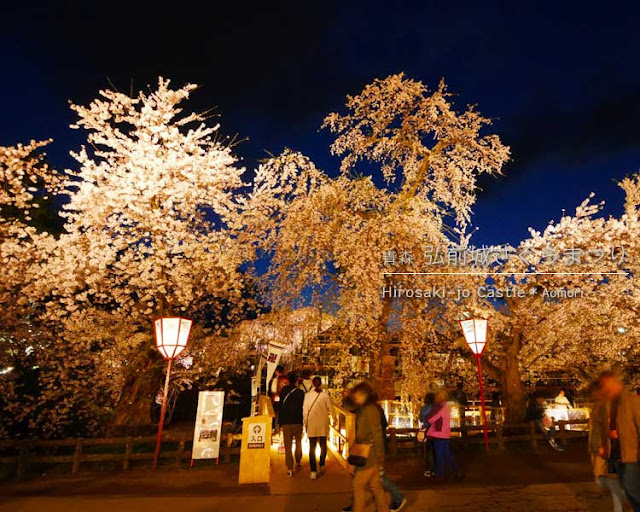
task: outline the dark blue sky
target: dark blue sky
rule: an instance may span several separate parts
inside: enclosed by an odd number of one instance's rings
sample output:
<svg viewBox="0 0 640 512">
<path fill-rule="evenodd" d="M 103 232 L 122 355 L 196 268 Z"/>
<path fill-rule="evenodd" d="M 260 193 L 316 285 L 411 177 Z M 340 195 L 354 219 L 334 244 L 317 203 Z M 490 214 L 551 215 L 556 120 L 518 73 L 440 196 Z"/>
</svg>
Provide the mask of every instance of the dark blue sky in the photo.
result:
<svg viewBox="0 0 640 512">
<path fill-rule="evenodd" d="M 526 235 L 527 226 L 541 228 L 565 208 L 570 212 L 591 190 L 609 203 L 607 212 L 620 213 L 622 197 L 614 181 L 640 169 L 640 4 L 636 2 L 359 2 L 297 2 L 285 3 L 209 2 L 199 8 L 195 3 L 85 2 L 15 3 L 2 7 L 0 105 L 0 145 L 50 137 L 55 139 L 49 150 L 51 162 L 60 167 L 72 165 L 67 152 L 82 143 L 82 134 L 66 128 L 73 118 L 67 101 L 87 102 L 111 82 L 124 91 L 154 83 L 159 73 L 181 84 L 188 81 L 204 85 L 190 105 L 199 111 L 216 105 L 224 133 L 250 138 L 237 148 L 247 167 L 254 167 L 258 159 L 289 146 L 307 154 L 321 167 L 332 174 L 338 163 L 329 153 L 330 134 L 317 132 L 325 114 L 342 106 L 347 93 L 356 93 L 373 79 L 401 71 L 434 87 L 444 76 L 460 108 L 474 102 L 485 115 L 495 118 L 494 130 L 514 152 L 502 178 L 483 180 L 474 220 L 479 229 L 475 244 L 514 242 Z"/>
</svg>

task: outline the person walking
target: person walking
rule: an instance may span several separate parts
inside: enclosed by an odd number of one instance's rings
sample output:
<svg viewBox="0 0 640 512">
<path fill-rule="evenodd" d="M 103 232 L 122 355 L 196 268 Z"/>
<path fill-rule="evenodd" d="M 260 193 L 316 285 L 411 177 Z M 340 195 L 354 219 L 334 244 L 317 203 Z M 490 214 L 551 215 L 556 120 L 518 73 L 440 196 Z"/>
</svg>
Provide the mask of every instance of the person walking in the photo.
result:
<svg viewBox="0 0 640 512">
<path fill-rule="evenodd" d="M 451 394 L 451 399 L 455 402 L 459 417 L 459 425 L 463 432 L 466 432 L 466 417 L 465 415 L 466 407 L 468 404 L 468 398 L 464 390 L 464 386 L 463 382 L 459 382 L 456 386 L 456 388 Z"/>
<path fill-rule="evenodd" d="M 602 424 L 598 419 L 602 414 L 604 403 L 604 398 L 600 390 L 597 381 L 591 385 L 590 390 L 591 397 L 594 402 L 589 421 L 589 431 L 588 444 L 595 481 L 602 488 L 608 490 L 611 494 L 613 502 L 613 512 L 624 512 L 625 506 L 627 499 L 618 474 L 611 472 L 607 460 L 600 453 L 601 440 L 603 439 Z"/>
<path fill-rule="evenodd" d="M 382 468 L 380 471 L 380 476 L 383 489 L 391 495 L 392 501 L 389 508 L 390 512 L 398 512 L 403 509 L 407 502 L 407 501 L 403 494 L 394 482 L 389 478 Z M 377 401 L 377 395 L 375 403 L 381 417 L 381 425 L 385 451 L 385 453 L 388 453 L 389 447 L 389 443 L 387 435 L 388 422 L 384 410 Z"/>
<path fill-rule="evenodd" d="M 450 406 L 447 401 L 447 394 L 443 389 L 436 394 L 435 401 L 435 405 L 429 414 L 424 418 L 430 425 L 426 436 L 433 439 L 435 458 L 435 476 L 437 481 L 443 481 L 451 471 L 456 479 L 462 477 L 459 467 L 451 450 L 450 442 L 451 432 L 450 428 L 451 414 Z"/>
<path fill-rule="evenodd" d="M 600 390 L 605 398 L 604 402 L 596 419 L 600 435 L 600 445 L 598 449 L 598 455 L 608 460 L 610 471 L 620 476 L 622 486 L 628 498 L 634 512 L 640 512 L 640 465 L 639 461 L 640 439 L 640 399 L 636 394 L 626 391 L 624 385 L 619 377 L 612 372 L 608 371 L 602 373 L 598 380 Z"/>
<path fill-rule="evenodd" d="M 383 469 L 379 469 L 380 479 L 383 489 L 391 495 L 391 504 L 389 508 L 390 512 L 398 512 L 403 509 L 407 502 L 406 499 L 395 483 L 391 480 L 389 478 Z M 388 426 L 388 422 L 384 410 L 378 402 L 377 395 L 374 390 L 371 398 L 372 402 L 376 407 L 380 415 L 380 421 L 384 445 L 385 454 L 388 453 L 388 438 L 386 434 Z M 352 512 L 354 509 L 353 500 L 352 503 L 346 507 L 342 508 L 343 512 Z M 352 407 L 350 410 L 357 410 Z"/>
<path fill-rule="evenodd" d="M 269 381 L 267 387 L 267 391 L 268 395 L 271 400 L 275 415 L 273 423 L 273 427 L 275 431 L 279 431 L 279 426 L 277 424 L 277 420 L 279 411 L 280 399 L 279 394 L 280 390 L 278 384 L 279 378 L 284 372 L 284 367 L 281 365 L 277 365 L 275 369 L 274 374 Z"/>
<path fill-rule="evenodd" d="M 435 459 L 433 441 L 426 436 L 426 433 L 431 425 L 427 419 L 431 412 L 435 406 L 435 394 L 431 392 L 426 394 L 423 407 L 420 409 L 419 416 L 422 427 L 423 428 L 425 437 L 423 443 L 425 467 L 424 476 L 428 478 L 435 476 Z"/>
<path fill-rule="evenodd" d="M 298 386 L 305 394 L 313 390 L 313 383 L 311 377 L 311 370 L 303 370 L 301 373 L 301 377 Z"/>
<path fill-rule="evenodd" d="M 274 404 L 279 401 L 278 379 L 284 372 L 284 367 L 281 365 L 277 365 L 273 375 L 269 381 L 267 388 L 268 390 L 268 395 Z"/>
<path fill-rule="evenodd" d="M 352 401 L 358 409 L 356 416 L 356 428 L 354 445 L 369 446 L 369 453 L 363 459 L 361 465 L 355 467 L 353 483 L 354 503 L 353 508 L 355 512 L 365 512 L 368 491 L 372 492 L 378 512 L 390 512 L 381 480 L 381 474 L 384 470 L 384 444 L 380 414 L 376 404 L 376 396 L 371 386 L 365 382 L 361 382 L 352 388 L 351 393 Z"/>
<path fill-rule="evenodd" d="M 301 469 L 302 449 L 303 417 L 303 407 L 305 396 L 304 392 L 296 387 L 297 377 L 294 372 L 288 375 L 289 385 L 285 386 L 280 393 L 280 406 L 278 422 L 282 429 L 284 439 L 285 453 L 285 460 L 289 477 L 293 477 L 294 465 L 294 459 L 292 451 L 294 441 L 295 443 L 295 467 L 296 471 Z"/>
<path fill-rule="evenodd" d="M 322 390 L 322 379 L 317 376 L 312 379 L 313 390 L 306 394 L 303 405 L 303 419 L 309 443 L 309 447 L 310 477 L 312 480 L 317 478 L 318 473 L 324 473 L 325 464 L 327 453 L 327 438 L 329 434 L 330 424 L 330 418 L 334 415 L 332 402 L 328 394 Z M 319 468 L 317 467 L 316 454 L 316 446 L 320 445 L 320 453 Z"/>
</svg>

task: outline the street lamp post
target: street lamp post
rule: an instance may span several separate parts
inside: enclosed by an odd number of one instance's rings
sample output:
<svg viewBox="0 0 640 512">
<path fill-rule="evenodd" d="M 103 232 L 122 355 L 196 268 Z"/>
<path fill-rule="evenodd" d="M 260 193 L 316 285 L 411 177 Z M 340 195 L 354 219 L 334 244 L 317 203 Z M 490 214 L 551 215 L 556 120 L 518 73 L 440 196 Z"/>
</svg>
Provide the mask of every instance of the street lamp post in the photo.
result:
<svg viewBox="0 0 640 512">
<path fill-rule="evenodd" d="M 186 348 L 192 324 L 192 320 L 179 317 L 163 317 L 155 320 L 154 324 L 157 349 L 168 362 L 160 417 L 158 428 L 157 440 L 153 462 L 153 469 L 156 470 L 160 450 L 164 420 L 166 411 L 172 361 Z"/>
<path fill-rule="evenodd" d="M 481 413 L 483 426 L 485 449 L 489 452 L 488 430 L 487 425 L 484 386 L 483 381 L 481 361 L 481 357 L 487 342 L 487 331 L 488 321 L 485 319 L 469 319 L 465 320 L 461 320 L 460 323 L 465 339 L 476 359 L 478 371 L 478 376 L 481 401 Z"/>
</svg>

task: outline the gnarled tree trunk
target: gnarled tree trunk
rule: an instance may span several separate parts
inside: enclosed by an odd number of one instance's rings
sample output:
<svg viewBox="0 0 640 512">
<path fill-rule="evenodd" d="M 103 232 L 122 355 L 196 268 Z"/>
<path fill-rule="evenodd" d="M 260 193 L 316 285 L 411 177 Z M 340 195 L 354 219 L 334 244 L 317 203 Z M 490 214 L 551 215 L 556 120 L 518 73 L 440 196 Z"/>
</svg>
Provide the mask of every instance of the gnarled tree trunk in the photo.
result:
<svg viewBox="0 0 640 512">
<path fill-rule="evenodd" d="M 526 399 L 525 390 L 521 378 L 520 365 L 518 357 L 520 349 L 520 332 L 516 330 L 512 338 L 505 348 L 504 361 L 504 369 L 500 380 L 503 391 L 503 403 L 505 406 L 505 423 L 520 423 L 525 420 L 526 412 Z"/>
<path fill-rule="evenodd" d="M 129 427 L 133 428 L 152 424 L 151 408 L 162 381 L 162 373 L 158 364 L 159 355 L 149 347 L 145 347 L 131 363 L 127 369 L 122 391 L 115 408 L 112 426 L 118 428 Z"/>
</svg>

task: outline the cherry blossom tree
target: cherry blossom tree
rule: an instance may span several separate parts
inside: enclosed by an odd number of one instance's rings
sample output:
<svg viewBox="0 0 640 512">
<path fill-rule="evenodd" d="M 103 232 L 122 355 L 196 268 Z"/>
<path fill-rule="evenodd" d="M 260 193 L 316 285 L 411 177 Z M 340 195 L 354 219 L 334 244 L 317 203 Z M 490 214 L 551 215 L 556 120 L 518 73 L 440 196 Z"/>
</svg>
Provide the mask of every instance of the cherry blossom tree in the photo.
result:
<svg viewBox="0 0 640 512">
<path fill-rule="evenodd" d="M 507 408 L 507 420 L 515 422 L 524 419 L 526 387 L 554 372 L 586 383 L 594 379 L 601 370 L 614 367 L 624 370 L 638 357 L 637 338 L 638 288 L 634 280 L 638 258 L 638 175 L 623 180 L 621 184 L 627 195 L 625 213 L 619 218 L 604 218 L 598 215 L 602 204 L 592 204 L 589 198 L 579 205 L 574 216 L 565 216 L 557 223 L 551 222 L 542 233 L 531 229 L 531 236 L 515 248 L 486 248 L 503 256 L 484 266 L 473 262 L 438 271 L 453 271 L 457 289 L 470 291 L 471 295 L 462 299 L 455 293 L 403 317 L 404 367 L 410 393 L 418 397 L 430 380 L 464 379 L 473 387 L 475 383 L 474 361 L 461 335 L 457 320 L 472 316 L 488 318 L 490 329 L 483 365 L 484 371 L 500 385 Z M 507 290 L 519 290 L 520 294 L 508 295 Z M 477 272 L 475 276 L 465 276 L 464 272 Z M 466 247 L 471 255 L 475 249 Z M 420 380 L 420 374 L 430 376 Z"/>
<path fill-rule="evenodd" d="M 217 134 L 218 126 L 209 124 L 203 115 L 184 112 L 181 105 L 197 87 L 191 84 L 173 90 L 168 80 L 159 79 L 157 87 L 134 97 L 106 89 L 89 106 L 71 105 L 79 119 L 73 127 L 86 130 L 88 144 L 72 154 L 80 166 L 76 172 L 69 169 L 65 187 L 70 199 L 64 208 L 65 233 L 60 237 L 49 260 L 41 266 L 39 278 L 28 291 L 31 297 L 47 297 L 45 315 L 48 321 L 64 324 L 64 346 L 86 346 L 85 356 L 93 359 L 91 382 L 107 383 L 116 406 L 114 420 L 115 425 L 149 424 L 149 409 L 163 373 L 152 341 L 152 320 L 159 315 L 185 315 L 195 319 L 201 329 L 194 330 L 189 349 L 177 366 L 176 379 L 180 378 L 180 367 L 194 371 L 220 366 L 232 360 L 236 351 L 224 346 L 224 332 L 236 316 L 245 314 L 252 298 L 246 293 L 250 285 L 240 267 L 247 256 L 233 231 L 237 226 L 236 195 L 243 185 L 241 168 L 231 150 Z M 206 352 L 214 357 L 205 361 L 192 356 Z"/>
<path fill-rule="evenodd" d="M 36 220 L 46 205 L 49 197 L 59 189 L 62 177 L 46 163 L 43 149 L 50 141 L 25 143 L 10 147 L 0 147 L 0 260 L 2 269 L 0 283 L 0 393 L 0 435 L 17 434 L 29 429 L 34 421 L 32 415 L 38 404 L 39 389 L 36 363 L 44 346 L 49 343 L 51 337 L 49 332 L 43 330 L 38 318 L 39 304 L 24 299 L 24 288 L 33 278 L 31 269 L 46 257 L 48 248 L 55 242 L 52 235 L 38 228 Z"/>
<path fill-rule="evenodd" d="M 598 206 L 585 202 L 571 215 L 506 251 L 505 256 L 485 265 L 452 261 L 450 252 L 474 251 L 470 223 L 479 173 L 497 174 L 510 154 L 495 135 L 482 135 L 481 129 L 490 123 L 472 108 L 461 114 L 454 112 L 443 84 L 434 92 L 400 74 L 368 85 L 361 94 L 347 98 L 347 114 L 330 114 L 324 125 L 338 135 L 331 151 L 342 157 L 340 174 L 333 179 L 316 168 L 307 158 L 290 150 L 262 165 L 255 177 L 254 192 L 244 206 L 263 231 L 259 248 L 274 257 L 267 281 L 274 294 L 274 302 L 292 303 L 332 297 L 350 349 L 371 356 L 373 376 L 380 375 L 382 357 L 395 347 L 400 351 L 406 394 L 418 402 L 429 383 L 464 379 L 472 388 L 476 380 L 472 357 L 464 342 L 458 321 L 473 315 L 489 318 L 491 338 L 486 353 L 485 371 L 501 386 L 511 422 L 523 419 L 526 383 L 563 368 L 567 377 L 592 378 L 598 368 L 624 362 L 635 351 L 631 329 L 637 305 L 631 263 L 602 258 L 581 263 L 579 275 L 558 272 L 563 268 L 543 256 L 550 247 L 561 254 L 580 251 L 586 255 L 608 254 L 613 245 L 624 246 L 628 256 L 634 255 L 637 224 L 637 178 L 630 178 L 621 184 L 627 193 L 627 209 L 622 219 L 603 219 L 597 215 Z M 380 292 L 384 290 L 416 289 L 447 291 L 418 301 Z M 525 296 L 496 298 L 490 294 L 512 286 L 526 291 Z M 579 297 L 550 297 L 544 290 L 564 291 L 581 289 Z M 433 259 L 439 251 L 444 264 L 434 269 Z M 459 296 L 459 290 L 470 290 L 469 297 Z M 432 269 L 434 275 L 414 275 Z M 500 246 L 488 249 L 500 253 Z"/>
<path fill-rule="evenodd" d="M 254 181 L 253 192 L 243 206 L 263 229 L 260 248 L 273 257 L 268 279 L 275 301 L 294 303 L 310 297 L 332 296 L 342 324 L 350 333 L 351 343 L 360 350 L 371 355 L 374 375 L 380 375 L 380 355 L 388 351 L 390 339 L 389 325 L 397 313 L 391 297 L 381 297 L 381 290 L 399 281 L 395 276 L 387 275 L 382 256 L 384 251 L 419 255 L 414 263 L 418 264 L 425 247 L 443 245 L 461 235 L 469 221 L 479 174 L 498 174 L 510 151 L 494 136 L 480 133 L 491 122 L 470 107 L 461 113 L 454 110 L 444 84 L 431 92 L 427 87 L 400 74 L 374 81 L 358 95 L 347 97 L 347 114 L 332 113 L 326 119 L 323 126 L 338 135 L 330 150 L 342 158 L 339 176 L 332 178 L 318 170 L 306 157 L 289 150 L 260 167 Z"/>
</svg>

